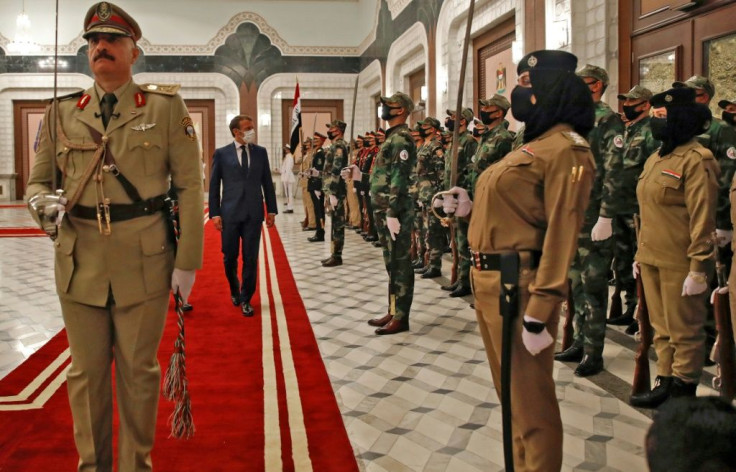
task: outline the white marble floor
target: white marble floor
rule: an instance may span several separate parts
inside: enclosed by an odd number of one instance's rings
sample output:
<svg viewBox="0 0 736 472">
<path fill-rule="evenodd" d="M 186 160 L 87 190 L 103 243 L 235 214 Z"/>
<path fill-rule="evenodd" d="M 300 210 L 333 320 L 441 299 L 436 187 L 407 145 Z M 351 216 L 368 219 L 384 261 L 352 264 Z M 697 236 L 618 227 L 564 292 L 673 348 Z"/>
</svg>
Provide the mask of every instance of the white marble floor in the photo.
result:
<svg viewBox="0 0 736 472">
<path fill-rule="evenodd" d="M 277 224 L 326 366 L 361 470 L 373 472 L 430 471 L 503 471 L 500 404 L 490 381 L 490 374 L 469 297 L 454 300 L 438 288 L 448 279 L 416 280 L 410 332 L 386 337 L 378 337 L 364 321 L 386 312 L 386 277 L 380 250 L 363 241 L 355 232 L 347 230 L 342 267 L 324 268 L 318 262 L 329 255 L 329 243 L 308 243 L 299 223 L 303 216 L 298 208 L 297 213 L 277 216 Z M 618 330 L 609 329 L 604 355 L 607 371 L 586 380 L 573 376 L 574 365 L 555 363 L 555 376 L 564 426 L 564 471 L 646 471 L 642 442 L 650 421 L 649 415 L 625 404 L 633 369 L 633 340 Z M 52 248 L 47 238 L 0 238 L 0 379 L 62 328 L 59 306 L 53 289 Z M 0 226 L 33 226 L 22 208 L 0 208 Z M 698 393 L 714 393 L 706 387 L 707 375 Z M 444 261 L 444 274 L 449 274 L 449 260 Z"/>
</svg>

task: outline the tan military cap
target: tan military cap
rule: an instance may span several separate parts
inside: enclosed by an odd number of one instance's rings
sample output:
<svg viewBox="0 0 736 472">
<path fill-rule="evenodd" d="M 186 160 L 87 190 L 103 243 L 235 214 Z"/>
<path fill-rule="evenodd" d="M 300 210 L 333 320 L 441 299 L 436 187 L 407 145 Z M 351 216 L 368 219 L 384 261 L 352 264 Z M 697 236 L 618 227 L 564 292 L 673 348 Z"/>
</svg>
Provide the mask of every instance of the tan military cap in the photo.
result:
<svg viewBox="0 0 736 472">
<path fill-rule="evenodd" d="M 84 20 L 84 31 L 83 38 L 87 40 L 90 35 L 97 33 L 115 34 L 129 37 L 136 41 L 140 40 L 142 33 L 138 23 L 129 15 L 119 7 L 109 2 L 100 2 L 89 8 Z"/>
<path fill-rule="evenodd" d="M 711 99 L 715 94 L 715 87 L 713 83 L 707 78 L 703 76 L 694 75 L 685 81 L 677 81 L 672 84 L 673 87 L 687 87 L 695 89 L 702 89 L 708 94 Z"/>
<path fill-rule="evenodd" d="M 482 106 L 496 106 L 506 111 L 510 108 L 510 102 L 502 95 L 498 94 L 494 94 L 491 98 L 485 99 L 480 99 L 478 103 Z"/>
<path fill-rule="evenodd" d="M 414 109 L 414 104 L 412 99 L 406 94 L 402 92 L 395 92 L 392 96 L 388 97 L 381 97 L 380 99 L 382 103 L 392 103 L 397 104 L 405 109 L 410 114 Z"/>
<path fill-rule="evenodd" d="M 634 99 L 640 99 L 649 100 L 652 98 L 653 94 L 649 89 L 643 86 L 639 85 L 635 85 L 629 92 L 624 94 L 620 94 L 617 96 L 619 100 Z"/>
</svg>

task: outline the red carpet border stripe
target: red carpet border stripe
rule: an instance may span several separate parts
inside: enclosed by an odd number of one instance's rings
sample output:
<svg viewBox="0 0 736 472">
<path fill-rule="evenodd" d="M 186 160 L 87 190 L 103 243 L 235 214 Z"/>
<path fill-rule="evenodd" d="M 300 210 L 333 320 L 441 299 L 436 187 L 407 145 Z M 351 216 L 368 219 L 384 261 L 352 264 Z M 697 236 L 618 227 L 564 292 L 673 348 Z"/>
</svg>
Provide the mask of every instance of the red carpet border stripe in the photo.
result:
<svg viewBox="0 0 736 472">
<path fill-rule="evenodd" d="M 41 229 L 28 227 L 2 227 L 0 230 L 0 237 L 43 237 L 47 235 Z"/>
</svg>

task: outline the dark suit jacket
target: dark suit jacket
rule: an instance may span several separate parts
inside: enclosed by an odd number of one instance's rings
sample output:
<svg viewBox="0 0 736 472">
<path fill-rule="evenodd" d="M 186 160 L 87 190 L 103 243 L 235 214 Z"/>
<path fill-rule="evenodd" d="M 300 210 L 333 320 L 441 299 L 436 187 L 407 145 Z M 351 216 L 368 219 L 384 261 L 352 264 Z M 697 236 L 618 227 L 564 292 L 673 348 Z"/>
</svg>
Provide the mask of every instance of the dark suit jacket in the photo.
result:
<svg viewBox="0 0 736 472">
<path fill-rule="evenodd" d="M 238 161 L 236 148 L 234 142 L 222 147 L 217 149 L 214 153 L 210 179 L 209 198 L 209 212 L 211 218 L 219 216 L 226 222 L 241 222 L 250 219 L 260 223 L 264 220 L 263 202 L 265 197 L 267 212 L 277 214 L 277 203 L 266 148 L 250 143 L 250 165 L 247 172 Z M 242 159 L 246 159 L 246 154 L 244 150 Z M 222 197 L 220 190 L 222 185 Z"/>
</svg>

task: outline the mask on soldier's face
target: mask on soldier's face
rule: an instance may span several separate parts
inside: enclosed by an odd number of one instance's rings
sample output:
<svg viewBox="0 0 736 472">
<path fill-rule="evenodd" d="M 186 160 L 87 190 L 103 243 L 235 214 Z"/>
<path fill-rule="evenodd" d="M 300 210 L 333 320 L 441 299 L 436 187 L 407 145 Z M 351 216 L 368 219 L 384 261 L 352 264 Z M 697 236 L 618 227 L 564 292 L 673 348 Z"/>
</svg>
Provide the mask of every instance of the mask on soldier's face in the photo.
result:
<svg viewBox="0 0 736 472">
<path fill-rule="evenodd" d="M 736 126 L 736 113 L 724 111 L 722 113 L 722 119 L 728 123 L 732 126 Z"/>
<path fill-rule="evenodd" d="M 384 103 L 383 105 L 382 103 L 381 115 L 381 119 L 386 121 L 390 121 L 398 115 L 392 115 L 391 110 L 397 109 L 397 110 L 401 108 L 402 107 L 391 107 Z"/>
<path fill-rule="evenodd" d="M 493 116 L 498 110 L 490 112 L 481 110 L 480 113 L 480 117 L 483 124 L 487 125 L 500 118 L 500 117 L 496 116 L 496 117 Z"/>
<path fill-rule="evenodd" d="M 632 121 L 639 117 L 642 113 L 642 110 L 637 111 L 636 108 L 642 105 L 645 102 L 640 102 L 633 105 L 624 105 L 623 107 L 624 115 L 628 121 Z"/>
<path fill-rule="evenodd" d="M 328 139 L 333 140 L 334 140 L 335 136 L 335 134 L 329 131 L 328 130 L 327 135 Z"/>
<path fill-rule="evenodd" d="M 533 94 L 532 88 L 528 87 L 516 86 L 513 90 L 511 96 L 511 107 L 514 118 L 519 121 L 526 122 L 533 110 L 535 105 L 530 101 Z"/>
<path fill-rule="evenodd" d="M 650 125 L 653 137 L 659 141 L 663 141 L 668 140 L 669 137 L 667 129 L 667 118 L 652 117 L 650 120 Z"/>
<path fill-rule="evenodd" d="M 445 121 L 445 126 L 450 132 L 454 131 L 454 128 L 455 120 L 448 117 Z"/>
</svg>

